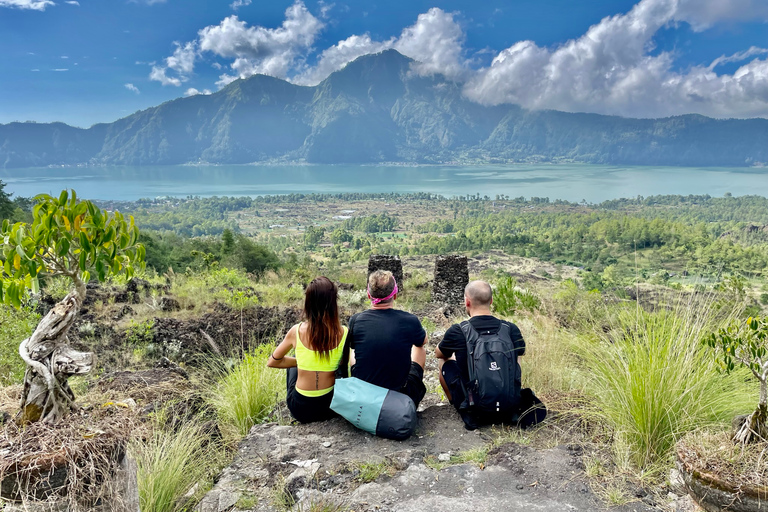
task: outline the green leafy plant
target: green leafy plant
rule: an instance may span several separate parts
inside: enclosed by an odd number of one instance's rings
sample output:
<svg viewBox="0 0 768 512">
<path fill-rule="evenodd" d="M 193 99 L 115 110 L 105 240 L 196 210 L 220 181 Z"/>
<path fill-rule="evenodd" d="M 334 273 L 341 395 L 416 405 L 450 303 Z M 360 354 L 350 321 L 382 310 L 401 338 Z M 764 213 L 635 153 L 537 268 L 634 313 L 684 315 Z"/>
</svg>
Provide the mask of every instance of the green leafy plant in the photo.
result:
<svg viewBox="0 0 768 512">
<path fill-rule="evenodd" d="M 744 419 L 743 423 L 734 436 L 734 441 L 744 444 L 756 441 L 768 441 L 768 319 L 751 316 L 746 322 L 735 322 L 704 338 L 704 343 L 712 349 L 721 372 L 728 374 L 734 371 L 737 366 L 746 367 L 760 383 L 760 393 L 758 405 L 755 411 Z"/>
<path fill-rule="evenodd" d="M 126 218 L 118 212 L 110 213 L 101 210 L 89 201 L 78 201 L 75 192 L 65 190 L 58 196 L 42 195 L 36 196 L 32 223 L 3 221 L 1 233 L 3 266 L 0 275 L 0 300 L 18 309 L 27 291 L 38 292 L 40 279 L 62 276 L 69 279 L 74 289 L 44 317 L 30 337 L 22 341 L 18 351 L 27 366 L 24 382 L 21 422 L 47 421 L 54 422 L 64 416 L 73 404 L 74 395 L 66 382 L 69 375 L 88 373 L 93 363 L 93 354 L 75 351 L 66 345 L 68 332 L 86 296 L 86 284 L 94 274 L 101 282 L 116 274 L 133 275 L 134 268 L 143 266 L 144 248 L 138 241 L 139 232 L 132 217 Z"/>
</svg>

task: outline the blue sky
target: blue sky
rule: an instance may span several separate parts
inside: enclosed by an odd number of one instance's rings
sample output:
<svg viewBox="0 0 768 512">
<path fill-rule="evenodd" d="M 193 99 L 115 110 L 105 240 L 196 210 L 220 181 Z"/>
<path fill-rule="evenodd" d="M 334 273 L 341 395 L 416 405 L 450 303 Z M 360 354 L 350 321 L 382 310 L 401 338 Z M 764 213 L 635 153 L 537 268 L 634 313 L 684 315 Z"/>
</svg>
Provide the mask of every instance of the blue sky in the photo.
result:
<svg viewBox="0 0 768 512">
<path fill-rule="evenodd" d="M 768 0 L 591 0 L 445 1 L 397 0 L 370 2 L 330 1 L 77 0 L 0 0 L 0 123 L 15 121 L 62 122 L 85 127 L 97 122 L 109 122 L 133 112 L 184 95 L 215 92 L 234 79 L 256 73 L 266 73 L 310 86 L 359 55 L 393 47 L 416 60 L 414 72 L 425 74 L 441 73 L 463 84 L 465 97 L 483 104 L 516 103 L 529 108 L 549 108 L 640 117 L 654 117 L 694 112 L 719 117 L 768 117 Z"/>
</svg>

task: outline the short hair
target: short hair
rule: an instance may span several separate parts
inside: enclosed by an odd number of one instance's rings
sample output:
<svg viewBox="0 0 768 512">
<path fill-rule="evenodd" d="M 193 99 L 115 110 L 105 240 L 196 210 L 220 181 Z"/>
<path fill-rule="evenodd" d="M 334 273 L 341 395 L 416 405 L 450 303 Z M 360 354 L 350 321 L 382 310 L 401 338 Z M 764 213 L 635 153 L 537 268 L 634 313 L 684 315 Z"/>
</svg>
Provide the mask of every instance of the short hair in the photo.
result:
<svg viewBox="0 0 768 512">
<path fill-rule="evenodd" d="M 395 279 L 393 275 L 390 271 L 382 270 L 378 270 L 370 273 L 368 280 L 368 290 L 372 298 L 382 299 L 389 296 L 394 291 L 395 285 Z"/>
<path fill-rule="evenodd" d="M 480 280 L 472 281 L 465 287 L 465 296 L 470 299 L 473 305 L 480 306 L 489 306 L 492 301 L 492 288 L 487 282 Z"/>
</svg>

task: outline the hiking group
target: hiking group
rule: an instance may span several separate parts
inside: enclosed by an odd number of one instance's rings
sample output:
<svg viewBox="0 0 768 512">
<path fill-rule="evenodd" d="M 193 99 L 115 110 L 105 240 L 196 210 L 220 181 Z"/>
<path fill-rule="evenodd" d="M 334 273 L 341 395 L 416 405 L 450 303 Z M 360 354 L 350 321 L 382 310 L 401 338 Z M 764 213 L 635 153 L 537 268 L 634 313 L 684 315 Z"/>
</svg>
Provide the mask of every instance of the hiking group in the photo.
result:
<svg viewBox="0 0 768 512">
<path fill-rule="evenodd" d="M 389 424 L 411 417 L 415 423 L 415 410 L 426 394 L 423 378 L 426 361 L 427 334 L 416 315 L 394 308 L 399 289 L 392 272 L 379 270 L 369 275 L 367 290 L 371 308 L 351 316 L 348 327 L 342 326 L 339 317 L 336 285 L 326 277 L 317 277 L 306 288 L 302 323 L 293 326 L 269 357 L 268 366 L 287 369 L 287 406 L 294 418 L 303 423 L 327 420 L 341 414 L 358 426 L 359 416 L 365 414 L 378 390 L 382 392 L 375 415 L 390 415 Z M 525 352 L 525 342 L 519 328 L 513 323 L 496 318 L 491 313 L 492 287 L 484 281 L 472 281 L 465 287 L 464 300 L 469 319 L 449 328 L 435 350 L 438 359 L 440 383 L 450 403 L 456 408 L 468 430 L 487 424 L 516 424 L 523 428 L 541 422 L 546 415 L 546 408 L 529 389 L 522 389 L 519 359 Z M 357 421 L 342 413 L 343 405 L 338 402 L 352 401 Z M 342 385 L 354 382 L 367 386 L 343 393 L 339 391 Z M 381 402 L 387 394 L 399 399 L 382 408 Z M 358 389 L 373 390 L 372 395 Z M 412 413 L 397 410 L 411 408 Z"/>
</svg>

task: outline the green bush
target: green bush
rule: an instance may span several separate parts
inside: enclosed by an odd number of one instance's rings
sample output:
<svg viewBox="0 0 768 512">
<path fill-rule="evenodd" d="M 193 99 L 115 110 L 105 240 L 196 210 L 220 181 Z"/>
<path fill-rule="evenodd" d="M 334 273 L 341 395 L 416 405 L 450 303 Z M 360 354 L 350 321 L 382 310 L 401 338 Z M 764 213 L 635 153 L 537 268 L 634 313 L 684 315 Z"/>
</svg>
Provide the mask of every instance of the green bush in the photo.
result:
<svg viewBox="0 0 768 512">
<path fill-rule="evenodd" d="M 671 310 L 648 313 L 640 309 L 620 311 L 614 318 L 612 328 L 608 333 L 596 332 L 596 340 L 581 340 L 577 349 L 583 358 L 597 414 L 615 430 L 617 447 L 626 460 L 643 470 L 667 461 L 676 441 L 687 433 L 699 428 L 728 423 L 736 414 L 750 409 L 750 396 L 742 378 L 725 378 L 717 374 L 714 360 L 701 345 L 701 338 L 712 330 L 713 309 L 708 305 L 691 303 Z"/>
<path fill-rule="evenodd" d="M 210 401 L 217 411 L 220 423 L 234 429 L 239 436 L 245 436 L 253 425 L 267 419 L 273 412 L 278 402 L 285 398 L 285 371 L 266 367 L 268 356 L 275 347 L 271 344 L 265 344 L 257 348 L 243 358 L 233 369 L 224 373 L 212 392 Z"/>
<path fill-rule="evenodd" d="M 524 309 L 529 311 L 533 311 L 539 308 L 541 301 L 535 294 L 527 290 L 518 289 L 516 280 L 512 276 L 507 276 L 498 283 L 493 294 L 493 308 L 495 312 L 503 316 L 512 316 L 518 311 Z"/>
<path fill-rule="evenodd" d="M 0 386 L 21 383 L 24 375 L 25 365 L 18 353 L 18 347 L 23 340 L 31 335 L 40 320 L 40 316 L 27 306 L 17 310 L 8 306 L 0 304 Z"/>
<path fill-rule="evenodd" d="M 213 476 L 222 468 L 224 449 L 210 442 L 210 435 L 194 422 L 183 422 L 177 431 L 170 431 L 156 425 L 151 433 L 143 440 L 135 439 L 130 446 L 130 452 L 137 461 L 138 469 L 138 482 L 141 510 L 145 512 L 173 512 L 191 509 L 195 503 L 210 486 Z"/>
</svg>

